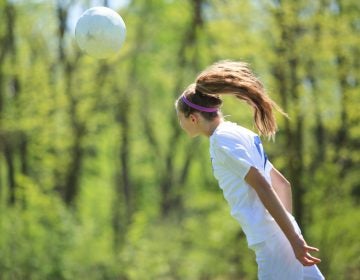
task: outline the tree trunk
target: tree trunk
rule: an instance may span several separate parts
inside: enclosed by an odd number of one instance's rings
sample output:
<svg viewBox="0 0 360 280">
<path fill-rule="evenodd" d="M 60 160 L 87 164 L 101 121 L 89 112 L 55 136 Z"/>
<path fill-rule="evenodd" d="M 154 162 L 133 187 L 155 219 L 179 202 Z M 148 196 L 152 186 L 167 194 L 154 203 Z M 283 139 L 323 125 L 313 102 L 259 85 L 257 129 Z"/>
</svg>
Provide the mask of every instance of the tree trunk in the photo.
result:
<svg viewBox="0 0 360 280">
<path fill-rule="evenodd" d="M 166 162 L 165 168 L 162 173 L 161 184 L 161 193 L 162 197 L 161 202 L 161 212 L 163 217 L 167 217 L 174 211 L 182 208 L 182 200 L 181 195 L 178 189 L 181 188 L 186 179 L 193 155 L 193 153 L 187 153 L 184 163 L 180 171 L 180 178 L 175 179 L 175 173 L 178 173 L 173 163 L 177 150 L 169 147 L 175 147 L 181 135 L 181 130 L 178 124 L 177 118 L 175 114 L 173 114 L 170 119 L 173 127 L 173 132 L 168 145 L 169 149 L 167 155 L 165 156 Z M 205 0 L 193 0 L 192 2 L 193 12 L 192 19 L 184 36 L 184 38 L 178 54 L 178 61 L 179 69 L 184 69 L 186 65 L 191 65 L 195 72 L 199 67 L 199 60 L 196 54 L 191 58 L 187 58 L 186 53 L 189 48 L 195 48 L 197 41 L 197 36 L 199 29 L 203 27 L 203 21 L 202 8 Z M 178 77 L 178 82 L 175 88 L 175 94 L 174 96 L 176 99 L 183 85 L 183 79 L 182 74 Z"/>
<path fill-rule="evenodd" d="M 130 224 L 134 210 L 134 191 L 132 187 L 130 164 L 130 154 L 129 152 L 131 148 L 129 139 L 130 133 L 129 117 L 130 111 L 130 102 L 128 94 L 123 92 L 123 96 L 120 101 L 117 110 L 118 114 L 117 121 L 120 127 L 121 135 L 119 150 L 119 157 L 120 165 L 116 173 L 115 194 L 115 198 L 113 204 L 113 218 L 114 240 L 114 248 L 118 249 L 122 241 L 128 225 Z M 114 92 L 120 94 L 119 89 L 114 89 Z M 122 210 L 121 206 L 124 206 Z"/>
<path fill-rule="evenodd" d="M 58 60 L 60 65 L 62 65 L 65 84 L 65 93 L 68 98 L 70 111 L 69 109 L 71 129 L 73 137 L 72 146 L 70 149 L 71 153 L 70 152 L 71 157 L 70 162 L 67 166 L 67 170 L 65 172 L 65 177 L 64 182 L 60 189 L 63 198 L 65 202 L 69 206 L 73 204 L 79 191 L 79 185 L 84 155 L 82 144 L 82 142 L 86 132 L 86 125 L 79 119 L 77 109 L 78 111 L 78 100 L 74 93 L 73 81 L 76 68 L 80 55 L 76 55 L 72 62 L 66 55 L 64 47 L 64 38 L 66 31 L 68 16 L 68 11 L 71 3 L 64 6 L 62 2 L 58 0 L 57 5 L 58 27 Z"/>
<path fill-rule="evenodd" d="M 16 196 L 15 191 L 16 193 L 15 171 L 14 160 L 14 153 L 13 148 L 11 143 L 9 143 L 8 139 L 6 139 L 4 144 L 4 154 L 6 162 L 7 168 L 8 185 L 9 189 L 8 203 L 12 205 L 13 204 L 15 203 Z"/>
<path fill-rule="evenodd" d="M 16 98 L 20 90 L 19 82 L 17 76 L 13 74 L 7 78 L 2 68 L 7 54 L 11 56 L 13 65 L 16 65 L 16 50 L 14 28 L 15 30 L 16 15 L 15 6 L 11 3 L 5 0 L 4 7 L 4 15 L 6 24 L 5 33 L 0 42 L 1 46 L 0 55 L 0 133 L 2 133 L 3 140 L 2 146 L 6 164 L 7 170 L 9 193 L 8 201 L 10 204 L 14 204 L 16 199 L 15 195 L 16 191 L 14 158 L 14 145 L 11 141 L 11 132 L 4 131 L 3 124 L 3 114 L 5 103 L 5 92 L 7 92 L 6 84 L 7 82 L 12 83 L 12 95 Z"/>
<path fill-rule="evenodd" d="M 294 207 L 294 213 L 300 226 L 304 231 L 303 222 L 303 199 L 305 192 L 303 184 L 304 163 L 303 154 L 303 139 L 304 121 L 298 89 L 299 81 L 298 72 L 299 56 L 296 52 L 296 42 L 299 36 L 299 28 L 296 23 L 292 22 L 288 19 L 289 15 L 285 14 L 284 10 L 282 6 L 283 4 L 279 2 L 279 6 L 273 11 L 277 26 L 280 30 L 281 37 L 275 46 L 275 50 L 278 59 L 273 68 L 274 75 L 279 89 L 281 100 L 281 104 L 284 110 L 288 112 L 293 108 L 292 116 L 290 115 L 291 122 L 286 120 L 285 125 L 285 129 L 287 153 L 287 165 L 288 169 L 284 172 L 289 175 L 289 180 L 292 184 Z M 293 11 L 295 15 L 297 13 Z"/>
</svg>

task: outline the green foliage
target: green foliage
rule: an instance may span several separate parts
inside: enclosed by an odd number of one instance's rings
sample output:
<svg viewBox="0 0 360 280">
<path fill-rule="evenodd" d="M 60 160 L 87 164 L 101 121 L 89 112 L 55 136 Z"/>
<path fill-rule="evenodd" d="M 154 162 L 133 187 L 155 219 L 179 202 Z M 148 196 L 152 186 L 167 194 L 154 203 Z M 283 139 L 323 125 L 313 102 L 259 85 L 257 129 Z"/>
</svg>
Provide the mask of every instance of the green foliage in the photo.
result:
<svg viewBox="0 0 360 280">
<path fill-rule="evenodd" d="M 127 268 L 127 275 L 129 279 L 231 279 L 241 276 L 245 279 L 252 279 L 256 274 L 256 268 L 253 255 L 248 253 L 245 239 L 237 223 L 227 215 L 227 208 L 218 194 L 200 192 L 190 197 L 185 215 L 178 223 L 176 219 L 162 221 L 150 220 L 144 212 L 135 213 L 134 221 L 128 232 L 121 258 Z M 239 267 L 239 262 L 245 263 Z"/>
<path fill-rule="evenodd" d="M 4 279 L 64 279 L 66 271 L 66 262 L 65 253 L 70 248 L 72 231 L 71 233 L 72 218 L 63 204 L 56 196 L 47 195 L 41 192 L 37 186 L 30 181 L 24 178 L 18 178 L 19 185 L 18 198 L 20 198 L 16 206 L 12 208 L 3 208 L 1 212 L 1 241 L 0 245 L 1 257 L 1 274 Z"/>
<path fill-rule="evenodd" d="M 249 62 L 269 93 L 289 114 L 290 121 L 278 115 L 279 132 L 275 142 L 264 142 L 270 159 L 293 183 L 294 200 L 300 207 L 304 234 L 309 244 L 320 247 L 321 269 L 328 279 L 359 279 L 360 248 L 358 244 L 359 204 L 359 112 L 360 50 L 359 5 L 357 0 L 339 1 L 212 1 L 130 1 L 119 10 L 128 27 L 126 42 L 118 57 L 101 62 L 80 53 L 74 41 L 72 29 L 78 13 L 88 7 L 88 1 L 19 1 L 1 0 L 0 8 L 0 279 L 40 279 L 190 279 L 256 279 L 256 267 L 254 255 L 248 248 L 240 226 L 230 217 L 228 207 L 212 175 L 206 139 L 189 139 L 181 132 L 176 120 L 174 100 L 204 66 L 221 59 L 235 59 Z M 254 130 L 251 107 L 229 98 L 224 99 L 223 111 L 227 118 Z"/>
</svg>

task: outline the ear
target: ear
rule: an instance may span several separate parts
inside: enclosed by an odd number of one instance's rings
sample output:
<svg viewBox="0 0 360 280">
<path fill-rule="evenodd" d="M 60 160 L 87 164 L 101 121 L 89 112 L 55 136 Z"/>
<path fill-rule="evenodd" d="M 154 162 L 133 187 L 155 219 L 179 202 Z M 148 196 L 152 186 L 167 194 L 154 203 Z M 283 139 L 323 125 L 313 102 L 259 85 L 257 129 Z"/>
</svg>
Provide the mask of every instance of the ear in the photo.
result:
<svg viewBox="0 0 360 280">
<path fill-rule="evenodd" d="M 189 116 L 190 119 L 193 124 L 198 123 L 199 119 L 199 114 L 197 113 L 191 113 Z"/>
</svg>

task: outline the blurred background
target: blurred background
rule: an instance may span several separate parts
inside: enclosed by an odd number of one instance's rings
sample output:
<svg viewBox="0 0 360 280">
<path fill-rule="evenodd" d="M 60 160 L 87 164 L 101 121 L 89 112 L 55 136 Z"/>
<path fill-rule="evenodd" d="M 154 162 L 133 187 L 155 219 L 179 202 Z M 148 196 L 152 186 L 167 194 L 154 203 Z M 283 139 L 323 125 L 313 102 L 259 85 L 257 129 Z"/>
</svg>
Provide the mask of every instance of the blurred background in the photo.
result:
<svg viewBox="0 0 360 280">
<path fill-rule="evenodd" d="M 118 279 L 125 280 L 170 279 L 203 280 L 256 279 L 255 255 L 247 248 L 245 237 L 236 221 L 230 216 L 228 207 L 212 174 L 207 139 L 189 139 L 179 127 L 174 108 L 175 99 L 203 68 L 216 61 L 226 59 L 248 61 L 271 95 L 289 115 L 289 120 L 278 114 L 279 130 L 275 142 L 263 140 L 270 160 L 292 182 L 295 215 L 309 244 L 320 248 L 320 268 L 328 279 L 360 280 L 360 249 L 359 236 L 360 214 L 360 125 L 360 2 L 356 0 L 281 1 L 277 0 L 171 0 L 85 1 L 0 0 L 0 279 Z M 127 26 L 127 38 L 118 56 L 109 60 L 96 60 L 81 53 L 74 40 L 74 28 L 77 19 L 87 8 L 101 5 L 107 6 L 119 12 Z M 228 119 L 254 130 L 251 108 L 235 99 L 226 98 L 223 110 Z"/>
</svg>

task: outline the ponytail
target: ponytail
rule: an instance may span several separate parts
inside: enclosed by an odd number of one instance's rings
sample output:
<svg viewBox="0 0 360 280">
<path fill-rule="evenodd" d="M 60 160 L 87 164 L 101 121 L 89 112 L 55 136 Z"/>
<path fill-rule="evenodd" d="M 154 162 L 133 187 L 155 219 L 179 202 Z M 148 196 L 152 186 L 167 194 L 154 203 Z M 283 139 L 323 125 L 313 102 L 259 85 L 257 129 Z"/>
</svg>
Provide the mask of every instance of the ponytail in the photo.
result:
<svg viewBox="0 0 360 280">
<path fill-rule="evenodd" d="M 254 75 L 247 64 L 242 62 L 222 61 L 214 64 L 200 73 L 196 79 L 196 91 L 198 91 L 208 95 L 219 95 L 226 94 L 233 95 L 237 98 L 246 102 L 254 109 L 254 118 L 255 124 L 260 133 L 269 137 L 273 137 L 277 130 L 277 126 L 273 110 L 274 109 L 278 111 L 285 116 L 287 115 L 267 94 L 261 82 Z"/>
</svg>

